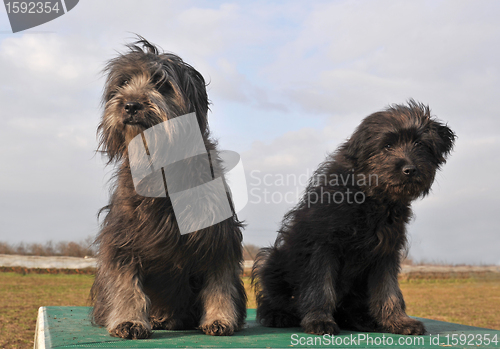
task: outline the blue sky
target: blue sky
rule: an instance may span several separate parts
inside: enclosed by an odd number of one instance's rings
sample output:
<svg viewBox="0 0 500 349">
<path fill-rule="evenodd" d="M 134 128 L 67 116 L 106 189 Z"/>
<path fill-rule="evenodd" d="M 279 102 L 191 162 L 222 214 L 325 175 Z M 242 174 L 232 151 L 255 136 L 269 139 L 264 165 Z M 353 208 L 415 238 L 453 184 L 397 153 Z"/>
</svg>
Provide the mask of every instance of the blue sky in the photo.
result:
<svg viewBox="0 0 500 349">
<path fill-rule="evenodd" d="M 392 103 L 403 103 L 410 97 L 430 105 L 434 115 L 450 124 L 459 137 L 449 162 L 438 175 L 430 196 L 414 204 L 415 219 L 409 227 L 411 256 L 418 260 L 458 263 L 500 263 L 499 217 L 497 213 L 500 198 L 496 175 L 500 169 L 500 63 L 500 4 L 495 1 L 390 1 L 258 2 L 170 1 L 85 0 L 81 2 L 69 13 L 53 21 L 18 34 L 12 34 L 5 10 L 0 10 L 0 116 L 3 126 L 0 133 L 0 242 L 79 240 L 98 232 L 96 211 L 107 202 L 107 180 L 112 170 L 93 152 L 97 145 L 95 131 L 101 112 L 99 103 L 104 80 L 100 70 L 138 33 L 168 51 L 177 53 L 201 72 L 209 83 L 208 91 L 212 103 L 210 119 L 212 132 L 219 140 L 221 148 L 240 152 L 246 172 L 249 189 L 262 194 L 265 188 L 277 198 L 304 190 L 301 184 L 256 185 L 256 178 L 278 179 L 281 175 L 298 176 L 310 174 L 324 158 L 349 136 L 364 117 Z M 244 241 L 264 246 L 274 241 L 279 222 L 294 202 L 249 202 L 240 215 L 248 223 Z"/>
</svg>

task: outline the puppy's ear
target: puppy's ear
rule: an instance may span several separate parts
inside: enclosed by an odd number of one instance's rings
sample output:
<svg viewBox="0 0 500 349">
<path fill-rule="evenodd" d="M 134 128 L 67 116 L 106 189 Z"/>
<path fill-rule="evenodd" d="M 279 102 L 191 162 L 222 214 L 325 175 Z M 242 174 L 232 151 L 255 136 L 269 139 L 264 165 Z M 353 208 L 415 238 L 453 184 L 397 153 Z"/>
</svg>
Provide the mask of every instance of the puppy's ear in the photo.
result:
<svg viewBox="0 0 500 349">
<path fill-rule="evenodd" d="M 342 145 L 343 154 L 345 155 L 347 159 L 351 161 L 355 164 L 358 160 L 361 146 L 361 144 L 354 135 Z"/>
<path fill-rule="evenodd" d="M 371 138 L 366 136 L 366 129 L 362 123 L 356 130 L 350 138 L 339 148 L 339 152 L 350 162 L 352 166 L 357 167 L 358 163 L 369 156 L 371 150 L 371 146 L 370 144 Z"/>
<path fill-rule="evenodd" d="M 431 121 L 432 125 L 434 142 L 434 151 L 436 157 L 440 163 L 444 163 L 447 157 L 453 148 L 456 137 L 455 133 L 446 125 L 434 120 Z"/>
</svg>

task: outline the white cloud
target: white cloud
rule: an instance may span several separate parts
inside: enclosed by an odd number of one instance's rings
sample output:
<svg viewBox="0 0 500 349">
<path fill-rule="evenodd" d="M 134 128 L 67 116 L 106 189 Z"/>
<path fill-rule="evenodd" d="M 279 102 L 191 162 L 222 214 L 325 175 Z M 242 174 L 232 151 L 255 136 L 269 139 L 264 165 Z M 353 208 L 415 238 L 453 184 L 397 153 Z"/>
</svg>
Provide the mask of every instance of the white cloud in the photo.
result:
<svg viewBox="0 0 500 349">
<path fill-rule="evenodd" d="M 65 80 L 72 80 L 81 79 L 90 73 L 95 74 L 98 67 L 98 62 L 92 59 L 89 60 L 89 55 L 82 55 L 81 53 L 87 51 L 96 50 L 96 47 L 89 47 L 89 44 L 83 46 L 74 42 L 71 37 L 67 37 L 63 38 L 56 35 L 31 35 L 27 34 L 20 37 L 13 37 L 4 39 L 1 43 L 0 50 L 0 58 L 3 62 L 3 66 L 10 66 L 10 68 L 31 78 L 35 84 L 39 78 L 49 78 L 63 84 Z M 4 74 L 8 71 L 4 69 Z"/>
<path fill-rule="evenodd" d="M 494 13 L 498 13 L 498 4 L 491 2 L 483 3 L 483 7 L 471 2 L 446 1 L 435 3 L 378 1 L 374 2 L 339 2 L 318 4 L 302 23 L 302 31 L 295 37 L 277 48 L 278 54 L 274 63 L 263 68 L 263 76 L 286 92 L 290 100 L 298 103 L 306 110 L 316 112 L 336 112 L 357 111 L 359 106 L 371 105 L 375 108 L 390 103 L 401 102 L 410 96 L 433 105 L 440 101 L 461 110 L 461 116 L 485 105 L 491 104 L 498 89 L 498 65 L 495 58 L 500 54 L 500 37 Z M 481 95 L 476 94 L 477 89 L 484 91 Z"/>
</svg>

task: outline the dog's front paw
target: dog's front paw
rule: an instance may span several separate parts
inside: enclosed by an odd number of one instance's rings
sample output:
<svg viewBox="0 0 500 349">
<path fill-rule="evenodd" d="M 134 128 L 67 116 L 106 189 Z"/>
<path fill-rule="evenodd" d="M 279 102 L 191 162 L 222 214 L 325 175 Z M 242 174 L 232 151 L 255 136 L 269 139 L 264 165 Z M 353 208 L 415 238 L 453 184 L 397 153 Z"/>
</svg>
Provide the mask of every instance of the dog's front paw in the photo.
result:
<svg viewBox="0 0 500 349">
<path fill-rule="evenodd" d="M 304 330 L 304 332 L 312 334 L 321 335 L 327 334 L 331 335 L 335 335 L 340 333 L 340 329 L 336 322 L 332 319 L 314 319 L 307 322 L 301 324 Z"/>
<path fill-rule="evenodd" d="M 425 327 L 421 321 L 416 320 L 409 317 L 404 317 L 395 321 L 386 328 L 384 329 L 388 332 L 396 334 L 409 335 L 423 335 L 426 331 Z"/>
<path fill-rule="evenodd" d="M 148 328 L 141 323 L 133 322 L 123 322 L 110 331 L 110 334 L 113 336 L 126 339 L 145 339 L 150 337 L 152 333 Z"/>
<path fill-rule="evenodd" d="M 165 322 L 167 321 L 163 321 L 159 319 L 152 317 L 150 319 L 150 323 L 152 330 L 164 330 L 165 328 Z"/>
<path fill-rule="evenodd" d="M 155 317 L 151 317 L 150 319 L 150 323 L 153 330 L 184 330 L 196 328 L 193 324 L 191 325 L 188 324 L 179 319 L 177 319 L 169 318 L 165 320 L 156 318 Z"/>
<path fill-rule="evenodd" d="M 233 326 L 229 324 L 222 321 L 217 320 L 213 322 L 213 323 L 201 326 L 200 327 L 200 328 L 204 333 L 208 335 L 219 336 L 228 336 L 233 334 L 234 330 Z"/>
<path fill-rule="evenodd" d="M 264 326 L 269 327 L 276 327 L 280 328 L 289 327 L 294 327 L 299 326 L 300 322 L 296 316 L 292 315 L 284 311 L 278 310 L 276 311 L 269 311 L 265 314 L 261 315 L 260 319 L 260 323 Z"/>
</svg>

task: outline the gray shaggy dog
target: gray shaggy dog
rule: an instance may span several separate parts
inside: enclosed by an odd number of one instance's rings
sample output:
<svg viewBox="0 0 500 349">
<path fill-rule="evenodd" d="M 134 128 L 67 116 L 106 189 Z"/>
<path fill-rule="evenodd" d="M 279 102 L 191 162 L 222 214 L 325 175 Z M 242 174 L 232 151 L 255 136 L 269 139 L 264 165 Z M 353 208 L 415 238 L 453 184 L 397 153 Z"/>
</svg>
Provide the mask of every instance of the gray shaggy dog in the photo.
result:
<svg viewBox="0 0 500 349">
<path fill-rule="evenodd" d="M 411 217 L 411 201 L 428 194 L 438 169 L 443 165 L 454 144 L 455 134 L 445 125 L 432 117 L 427 106 L 411 100 L 407 105 L 395 105 L 365 118 L 348 141 L 343 144 L 320 165 L 311 179 L 304 196 L 295 208 L 286 214 L 274 246 L 261 250 L 254 266 L 253 277 L 257 290 L 257 318 L 264 326 L 279 327 L 301 326 L 305 332 L 319 335 L 338 334 L 341 328 L 411 335 L 423 334 L 425 330 L 423 323 L 406 316 L 404 300 L 398 284 L 401 256 L 406 244 L 406 225 Z"/>
<path fill-rule="evenodd" d="M 137 195 L 134 187 L 127 150 L 128 143 L 136 136 L 152 126 L 195 111 L 206 151 L 216 151 L 216 143 L 210 138 L 207 117 L 209 103 L 204 79 L 196 70 L 174 54 L 160 52 L 155 46 L 140 37 L 140 40 L 128 46 L 129 50 L 110 61 L 106 67 L 107 79 L 103 97 L 104 113 L 98 129 L 101 150 L 116 167 L 110 203 L 100 211 L 106 214 L 96 242 L 99 247 L 97 273 L 90 293 L 94 304 L 92 315 L 94 324 L 106 327 L 112 336 L 133 339 L 149 338 L 155 329 L 177 330 L 198 328 L 208 335 L 230 335 L 242 327 L 246 314 L 246 297 L 241 278 L 242 244 L 242 225 L 235 215 L 213 226 L 181 236 L 169 196 L 154 198 Z M 222 175 L 220 158 L 212 156 L 209 176 L 201 181 L 208 181 Z M 193 178 L 207 176 L 194 165 L 186 175 Z"/>
</svg>

